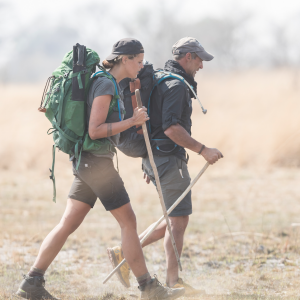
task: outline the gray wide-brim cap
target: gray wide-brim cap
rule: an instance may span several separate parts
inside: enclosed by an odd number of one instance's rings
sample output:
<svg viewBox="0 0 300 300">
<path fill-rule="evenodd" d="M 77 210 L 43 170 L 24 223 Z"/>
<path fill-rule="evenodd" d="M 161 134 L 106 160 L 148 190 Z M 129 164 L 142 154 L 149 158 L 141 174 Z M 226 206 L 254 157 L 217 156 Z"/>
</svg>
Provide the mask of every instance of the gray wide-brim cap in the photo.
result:
<svg viewBox="0 0 300 300">
<path fill-rule="evenodd" d="M 175 43 L 172 48 L 172 53 L 173 55 L 177 55 L 187 53 L 195 53 L 204 61 L 211 61 L 214 57 L 213 55 L 207 52 L 199 42 L 195 38 L 189 37 L 184 37 Z"/>
</svg>

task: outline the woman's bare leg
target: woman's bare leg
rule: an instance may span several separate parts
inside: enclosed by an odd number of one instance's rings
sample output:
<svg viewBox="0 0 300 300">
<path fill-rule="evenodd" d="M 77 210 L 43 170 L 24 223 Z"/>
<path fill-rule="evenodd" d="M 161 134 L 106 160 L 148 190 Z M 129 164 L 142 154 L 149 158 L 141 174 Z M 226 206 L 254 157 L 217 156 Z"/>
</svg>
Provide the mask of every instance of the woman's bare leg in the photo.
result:
<svg viewBox="0 0 300 300">
<path fill-rule="evenodd" d="M 43 242 L 41 246 L 37 257 L 33 266 L 46 272 L 46 270 L 55 258 L 63 246 L 69 235 L 75 231 L 80 225 L 91 208 L 88 204 L 72 199 L 68 199 L 66 209 L 59 224 L 47 235 Z"/>
<path fill-rule="evenodd" d="M 148 272 L 139 239 L 137 233 L 136 218 L 131 206 L 130 203 L 128 203 L 117 209 L 110 211 L 115 218 L 118 222 L 121 228 L 121 232 L 122 248 L 125 258 L 133 272 L 136 277 L 140 277 Z"/>
</svg>

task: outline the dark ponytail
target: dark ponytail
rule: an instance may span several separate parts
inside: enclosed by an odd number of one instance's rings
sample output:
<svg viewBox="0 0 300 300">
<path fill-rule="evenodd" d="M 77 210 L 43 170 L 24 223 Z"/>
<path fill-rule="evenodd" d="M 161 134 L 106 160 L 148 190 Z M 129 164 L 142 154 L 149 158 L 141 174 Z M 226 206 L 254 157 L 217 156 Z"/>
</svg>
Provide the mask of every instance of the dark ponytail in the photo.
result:
<svg viewBox="0 0 300 300">
<path fill-rule="evenodd" d="M 115 63 L 116 62 L 112 61 L 103 60 L 102 64 L 105 69 L 112 69 L 115 64 Z"/>
<path fill-rule="evenodd" d="M 111 61 L 103 60 L 102 64 L 105 69 L 109 70 L 113 68 L 114 66 L 119 64 L 120 63 L 121 63 L 123 57 L 126 56 L 130 59 L 132 59 L 138 55 L 139 54 L 128 54 L 126 55 L 120 55 L 113 60 Z"/>
</svg>

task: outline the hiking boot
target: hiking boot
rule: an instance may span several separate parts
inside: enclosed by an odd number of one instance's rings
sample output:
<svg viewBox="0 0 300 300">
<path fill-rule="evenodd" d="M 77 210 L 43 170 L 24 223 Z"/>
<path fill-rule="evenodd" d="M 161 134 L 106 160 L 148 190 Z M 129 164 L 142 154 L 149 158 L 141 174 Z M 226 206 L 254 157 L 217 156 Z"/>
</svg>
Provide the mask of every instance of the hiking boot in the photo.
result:
<svg viewBox="0 0 300 300">
<path fill-rule="evenodd" d="M 113 267 L 113 268 L 117 267 L 118 264 L 121 263 L 124 258 L 123 252 L 121 246 L 117 246 L 113 248 L 108 248 L 107 251 L 109 259 L 110 260 Z M 118 270 L 116 273 L 120 282 L 123 283 L 121 284 L 127 288 L 131 287 L 130 286 L 129 276 L 130 272 L 130 268 L 127 262 L 125 262 Z"/>
<path fill-rule="evenodd" d="M 37 276 L 31 277 L 27 275 L 23 275 L 24 279 L 21 283 L 21 284 L 16 294 L 17 295 L 23 298 L 33 300 L 59 300 L 59 299 L 52 296 L 45 288 L 45 281 L 43 276 Z"/>
<path fill-rule="evenodd" d="M 185 289 L 181 287 L 182 288 L 172 288 L 164 287 L 158 280 L 154 274 L 155 277 L 150 280 L 152 281 L 148 283 L 143 286 L 139 287 L 138 287 L 141 292 L 141 300 L 145 299 L 150 300 L 158 300 L 171 299 L 175 299 L 180 297 L 184 295 L 185 291 Z"/>
<path fill-rule="evenodd" d="M 185 282 L 180 278 L 179 278 L 177 282 L 172 288 L 184 288 L 185 290 L 185 296 L 187 297 L 196 295 L 205 294 L 205 291 L 203 290 L 198 290 L 194 288 Z"/>
</svg>

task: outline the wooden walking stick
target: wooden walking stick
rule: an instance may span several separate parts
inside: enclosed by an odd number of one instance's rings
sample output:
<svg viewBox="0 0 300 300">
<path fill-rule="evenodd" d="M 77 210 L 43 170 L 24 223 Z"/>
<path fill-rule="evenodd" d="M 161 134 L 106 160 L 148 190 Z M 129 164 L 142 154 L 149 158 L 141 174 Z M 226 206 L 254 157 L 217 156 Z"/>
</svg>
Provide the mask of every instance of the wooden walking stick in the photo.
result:
<svg viewBox="0 0 300 300">
<path fill-rule="evenodd" d="M 177 261 L 180 271 L 182 271 L 182 268 L 178 251 L 176 245 L 174 237 L 172 232 L 171 227 L 164 200 L 160 183 L 160 181 L 156 165 L 154 159 L 152 150 L 150 142 L 146 125 L 146 123 L 143 123 L 142 126 L 143 133 L 146 145 L 149 158 L 151 166 L 153 170 L 157 189 L 164 216 L 166 221 L 173 248 L 176 256 Z M 136 99 L 138 107 L 138 108 L 142 108 L 142 103 L 139 89 L 136 89 L 135 92 Z"/>
<path fill-rule="evenodd" d="M 177 206 L 184 198 L 192 188 L 202 175 L 208 167 L 209 165 L 208 161 L 198 174 L 179 198 L 175 201 L 173 205 L 168 209 L 167 214 L 169 215 Z M 140 241 L 141 245 L 145 241 L 158 226 L 164 219 L 166 217 L 163 215 L 153 226 L 147 233 Z M 126 261 L 124 258 L 123 260 L 108 276 L 104 279 L 103 284 L 105 284 L 113 275 Z"/>
</svg>

